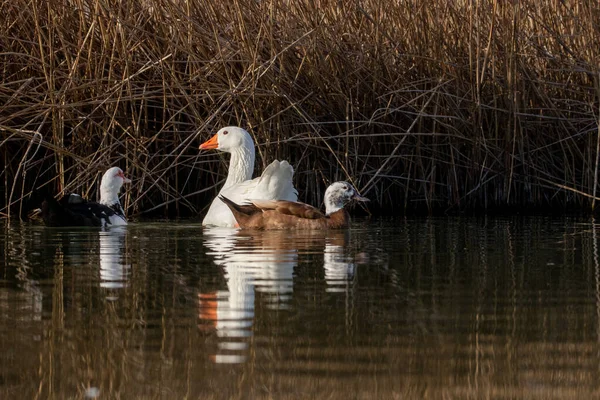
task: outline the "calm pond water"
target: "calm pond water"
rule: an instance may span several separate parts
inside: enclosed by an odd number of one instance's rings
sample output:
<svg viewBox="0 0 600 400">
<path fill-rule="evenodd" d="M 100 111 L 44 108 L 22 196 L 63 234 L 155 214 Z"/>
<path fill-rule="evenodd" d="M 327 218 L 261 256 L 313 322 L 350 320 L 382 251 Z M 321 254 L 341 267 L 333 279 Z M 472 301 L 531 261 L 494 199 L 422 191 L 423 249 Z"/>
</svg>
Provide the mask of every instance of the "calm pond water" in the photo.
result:
<svg viewBox="0 0 600 400">
<path fill-rule="evenodd" d="M 136 223 L 120 230 L 64 229 L 0 222 L 0 398 L 194 399 L 199 398 L 353 399 L 390 398 L 590 398 L 600 395 L 600 229 L 591 218 L 560 217 L 450 218 L 359 220 L 346 232 L 242 232 L 226 229 L 202 229 L 198 223 Z"/>
</svg>

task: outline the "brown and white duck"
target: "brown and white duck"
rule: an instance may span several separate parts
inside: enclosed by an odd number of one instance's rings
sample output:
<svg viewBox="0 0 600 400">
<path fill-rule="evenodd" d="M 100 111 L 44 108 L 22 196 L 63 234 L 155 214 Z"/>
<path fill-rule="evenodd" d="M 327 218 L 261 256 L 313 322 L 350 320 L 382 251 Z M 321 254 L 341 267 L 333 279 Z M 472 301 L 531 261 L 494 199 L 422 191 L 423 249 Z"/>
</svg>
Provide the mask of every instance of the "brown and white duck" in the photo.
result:
<svg viewBox="0 0 600 400">
<path fill-rule="evenodd" d="M 248 204 L 240 205 L 223 196 L 219 197 L 231 210 L 240 228 L 247 229 L 337 229 L 349 227 L 350 217 L 345 207 L 348 203 L 355 201 L 368 201 L 368 199 L 359 195 L 355 188 L 347 182 L 340 181 L 332 184 L 327 188 L 324 198 L 326 210 L 325 215 L 316 208 L 305 203 L 280 200 L 250 200 Z"/>
</svg>

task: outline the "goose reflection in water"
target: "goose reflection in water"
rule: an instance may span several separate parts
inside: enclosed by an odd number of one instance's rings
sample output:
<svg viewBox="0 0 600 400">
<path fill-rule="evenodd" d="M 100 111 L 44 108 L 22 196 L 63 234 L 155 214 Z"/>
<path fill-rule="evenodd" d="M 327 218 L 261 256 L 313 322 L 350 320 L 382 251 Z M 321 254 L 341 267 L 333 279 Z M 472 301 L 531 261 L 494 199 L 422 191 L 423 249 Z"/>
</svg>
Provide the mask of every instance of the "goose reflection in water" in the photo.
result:
<svg viewBox="0 0 600 400">
<path fill-rule="evenodd" d="M 100 259 L 100 287 L 111 290 L 111 294 L 107 299 L 115 301 L 118 297 L 117 293 L 119 289 L 127 287 L 131 269 L 131 265 L 126 262 L 125 255 L 126 232 L 127 228 L 122 226 L 99 232 L 99 239 L 100 247 L 99 251 Z"/>
<path fill-rule="evenodd" d="M 227 290 L 199 294 L 200 319 L 208 322 L 203 327 L 214 327 L 221 340 L 219 344 L 219 353 L 213 357 L 213 361 L 220 363 L 240 363 L 246 360 L 244 353 L 248 347 L 247 337 L 251 337 L 255 306 L 255 291 L 264 294 L 260 300 L 266 299 L 266 307 L 274 309 L 285 308 L 293 290 L 293 272 L 298 259 L 297 249 L 281 247 L 281 234 L 261 232 L 254 235 L 228 228 L 214 228 L 204 229 L 205 245 L 211 250 L 206 254 L 214 257 L 214 262 L 223 268 L 224 276 L 227 282 Z"/>
<path fill-rule="evenodd" d="M 211 250 L 205 254 L 213 257 L 216 264 L 222 267 L 228 289 L 199 294 L 199 314 L 202 328 L 215 329 L 219 340 L 219 352 L 211 358 L 215 363 L 241 363 L 245 361 L 254 322 L 255 302 L 255 294 L 260 293 L 259 300 L 266 309 L 278 310 L 289 308 L 293 292 L 294 270 L 298 264 L 299 256 L 313 261 L 315 254 L 323 253 L 323 268 L 328 292 L 346 292 L 351 287 L 350 283 L 354 278 L 356 264 L 353 256 L 348 254 L 348 232 L 342 231 L 331 232 L 325 231 L 238 231 L 228 228 L 204 228 L 204 244 Z"/>
</svg>

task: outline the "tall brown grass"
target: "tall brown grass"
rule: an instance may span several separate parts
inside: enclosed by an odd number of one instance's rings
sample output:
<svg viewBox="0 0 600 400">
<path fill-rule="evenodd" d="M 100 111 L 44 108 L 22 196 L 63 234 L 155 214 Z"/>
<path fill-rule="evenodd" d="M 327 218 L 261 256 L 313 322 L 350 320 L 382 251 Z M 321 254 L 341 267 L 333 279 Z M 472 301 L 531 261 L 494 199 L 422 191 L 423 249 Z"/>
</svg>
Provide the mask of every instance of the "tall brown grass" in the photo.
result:
<svg viewBox="0 0 600 400">
<path fill-rule="evenodd" d="M 349 179 L 378 205 L 393 213 L 415 208 L 463 210 L 504 206 L 558 206 L 593 207 L 598 184 L 600 8 L 595 1 L 337 0 L 292 1 L 286 0 L 70 0 L 12 0 L 0 4 L 0 123 L 2 164 L 2 214 L 17 212 L 26 193 L 45 184 L 58 191 L 77 191 L 94 198 L 100 172 L 117 164 L 135 179 L 125 201 L 130 214 L 157 211 L 185 215 L 197 215 L 215 194 L 226 171 L 226 157 L 199 153 L 196 146 L 223 125 L 245 126 L 256 137 L 259 171 L 274 158 L 287 159 L 296 167 L 295 182 L 302 200 L 319 205 L 327 182 Z"/>
</svg>

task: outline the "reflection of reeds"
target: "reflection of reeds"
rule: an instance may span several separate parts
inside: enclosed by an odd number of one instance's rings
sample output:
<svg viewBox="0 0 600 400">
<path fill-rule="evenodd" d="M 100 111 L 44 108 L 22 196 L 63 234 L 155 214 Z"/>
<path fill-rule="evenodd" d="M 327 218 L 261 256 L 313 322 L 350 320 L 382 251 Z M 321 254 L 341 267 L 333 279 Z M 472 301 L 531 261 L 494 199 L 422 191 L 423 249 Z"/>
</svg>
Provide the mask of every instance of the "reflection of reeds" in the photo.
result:
<svg viewBox="0 0 600 400">
<path fill-rule="evenodd" d="M 118 302 L 99 280 L 99 245 L 97 231 L 35 231 L 4 225 L 0 269 L 4 280 L 0 292 L 0 398 L 83 397 L 86 387 L 98 387 L 102 397 L 117 398 L 429 398 L 595 398 L 598 394 L 598 272 L 596 226 L 562 218 L 511 218 L 406 220 L 394 228 L 370 225 L 371 232 L 359 227 L 331 240 L 351 254 L 367 251 L 370 262 L 360 267 L 348 294 L 329 292 L 323 269 L 323 250 L 328 235 L 286 238 L 270 233 L 245 236 L 240 246 L 260 252 L 266 249 L 299 250 L 290 310 L 268 308 L 264 292 L 258 297 L 246 364 L 222 367 L 209 363 L 219 338 L 199 323 L 198 294 L 225 288 L 224 272 L 207 253 L 195 226 L 129 226 L 121 253 L 132 266 L 131 282 L 118 291 Z"/>
<path fill-rule="evenodd" d="M 598 153 L 597 106 L 598 57 L 596 11 L 591 3 L 566 2 L 400 1 L 322 1 L 314 2 L 234 0 L 146 1 L 113 2 L 108 0 L 12 1 L 3 4 L 1 30 L 0 126 L 5 169 L 2 178 L 4 211 L 14 178 L 19 180 L 16 196 L 51 180 L 55 189 L 91 191 L 97 172 L 117 163 L 138 180 L 127 203 L 130 213 L 163 208 L 179 213 L 200 212 L 198 205 L 213 197 L 221 176 L 214 173 L 220 165 L 214 156 L 197 158 L 197 145 L 223 124 L 239 124 L 250 128 L 258 144 L 259 170 L 273 158 L 287 158 L 297 167 L 296 184 L 304 201 L 319 204 L 326 181 L 350 179 L 378 204 L 391 207 L 481 207 L 499 205 L 590 205 L 597 186 Z M 31 126 L 38 126 L 46 141 L 35 159 L 20 172 L 18 166 L 31 140 Z"/>
</svg>

